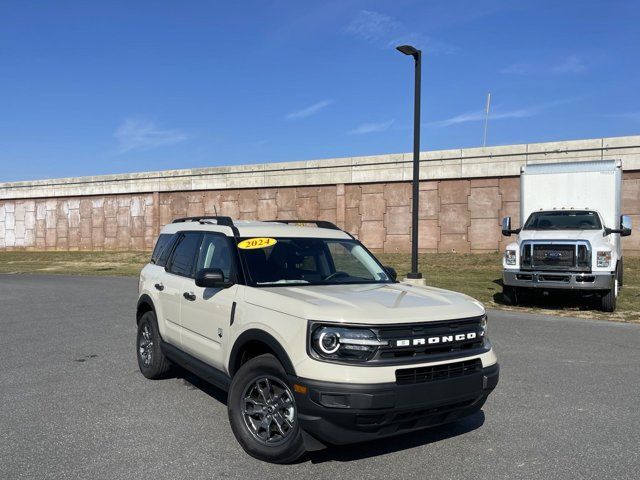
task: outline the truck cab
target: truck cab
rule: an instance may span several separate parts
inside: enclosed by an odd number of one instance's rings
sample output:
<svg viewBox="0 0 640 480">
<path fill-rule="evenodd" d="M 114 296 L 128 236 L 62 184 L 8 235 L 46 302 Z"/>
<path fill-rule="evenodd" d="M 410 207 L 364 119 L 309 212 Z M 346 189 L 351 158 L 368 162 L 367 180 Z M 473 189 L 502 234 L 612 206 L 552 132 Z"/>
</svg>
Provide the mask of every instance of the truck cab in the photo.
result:
<svg viewBox="0 0 640 480">
<path fill-rule="evenodd" d="M 629 216 L 620 216 L 621 182 L 621 161 L 598 161 L 528 165 L 521 170 L 521 218 L 526 219 L 521 228 L 512 229 L 510 216 L 503 219 L 502 234 L 508 237 L 516 235 L 515 241 L 507 245 L 503 259 L 503 296 L 508 303 L 518 304 L 528 289 L 546 290 L 575 290 L 581 292 L 584 298 L 589 297 L 596 300 L 603 311 L 614 312 L 619 290 L 623 283 L 623 255 L 620 238 L 631 234 L 631 222 Z"/>
</svg>

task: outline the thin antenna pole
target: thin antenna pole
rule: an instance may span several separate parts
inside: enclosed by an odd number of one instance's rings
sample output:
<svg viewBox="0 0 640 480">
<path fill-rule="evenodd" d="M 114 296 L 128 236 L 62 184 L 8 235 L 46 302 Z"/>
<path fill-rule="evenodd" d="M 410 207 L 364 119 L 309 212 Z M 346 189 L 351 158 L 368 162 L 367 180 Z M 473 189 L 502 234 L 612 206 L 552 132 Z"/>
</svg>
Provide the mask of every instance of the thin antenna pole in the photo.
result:
<svg viewBox="0 0 640 480">
<path fill-rule="evenodd" d="M 491 95 L 489 92 L 487 95 L 486 109 L 485 112 L 484 137 L 483 135 L 483 147 L 486 147 L 487 135 L 488 126 L 488 122 L 490 107 Z"/>
</svg>

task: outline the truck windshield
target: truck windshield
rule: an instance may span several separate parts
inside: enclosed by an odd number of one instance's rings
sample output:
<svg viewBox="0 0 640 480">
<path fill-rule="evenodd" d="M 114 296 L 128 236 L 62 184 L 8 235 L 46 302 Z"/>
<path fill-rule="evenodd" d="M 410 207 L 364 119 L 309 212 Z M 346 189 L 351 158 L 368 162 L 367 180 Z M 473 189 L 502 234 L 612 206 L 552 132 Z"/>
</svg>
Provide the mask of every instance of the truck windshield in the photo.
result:
<svg viewBox="0 0 640 480">
<path fill-rule="evenodd" d="M 524 226 L 524 230 L 598 230 L 602 229 L 600 220 L 597 213 L 592 211 L 579 211 L 571 210 L 569 211 L 542 211 L 532 213 Z"/>
<path fill-rule="evenodd" d="M 272 238 L 268 239 L 241 239 L 238 245 L 238 250 L 247 269 L 248 283 L 254 286 L 301 285 L 324 285 L 372 283 L 393 283 L 392 279 L 376 259 L 357 241 L 349 240 L 306 238 Z"/>
</svg>

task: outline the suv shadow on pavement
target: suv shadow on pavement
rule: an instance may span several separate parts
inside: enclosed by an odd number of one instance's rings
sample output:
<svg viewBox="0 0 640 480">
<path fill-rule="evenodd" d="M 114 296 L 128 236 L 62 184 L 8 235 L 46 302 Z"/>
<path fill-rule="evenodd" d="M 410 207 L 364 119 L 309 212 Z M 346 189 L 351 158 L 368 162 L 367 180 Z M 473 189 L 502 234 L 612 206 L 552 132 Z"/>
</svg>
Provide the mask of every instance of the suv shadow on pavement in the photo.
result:
<svg viewBox="0 0 640 480">
<path fill-rule="evenodd" d="M 183 385 L 190 389 L 198 389 L 205 393 L 219 402 L 227 406 L 227 393 L 204 380 L 192 373 L 176 365 L 173 364 L 171 374 L 166 378 L 174 378 L 182 382 Z"/>
<path fill-rule="evenodd" d="M 468 433 L 481 427 L 485 421 L 485 415 L 482 410 L 459 421 L 425 430 L 421 430 L 387 438 L 361 443 L 342 446 L 330 446 L 323 450 L 313 452 L 309 452 L 294 463 L 304 463 L 308 461 L 315 464 L 333 461 L 346 462 L 383 455 L 430 444 Z M 222 404 L 227 405 L 227 394 L 223 391 L 180 367 L 174 366 L 173 375 L 169 377 L 179 380 L 189 389 L 198 389 L 205 393 Z"/>
<path fill-rule="evenodd" d="M 412 432 L 368 442 L 342 446 L 332 447 L 320 451 L 310 452 L 303 458 L 314 464 L 333 461 L 344 462 L 359 460 L 413 448 L 427 445 L 468 433 L 481 427 L 485 421 L 484 411 L 480 410 L 474 414 L 461 420 L 429 429 Z"/>
</svg>

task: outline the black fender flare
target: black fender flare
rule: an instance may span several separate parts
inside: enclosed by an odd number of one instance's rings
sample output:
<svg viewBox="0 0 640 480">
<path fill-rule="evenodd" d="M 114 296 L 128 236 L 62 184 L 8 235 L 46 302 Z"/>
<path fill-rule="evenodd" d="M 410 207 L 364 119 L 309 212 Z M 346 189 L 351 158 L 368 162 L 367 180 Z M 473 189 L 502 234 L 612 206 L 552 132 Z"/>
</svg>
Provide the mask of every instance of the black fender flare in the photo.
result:
<svg viewBox="0 0 640 480">
<path fill-rule="evenodd" d="M 243 347 L 250 342 L 255 341 L 265 344 L 271 349 L 283 366 L 288 375 L 296 376 L 295 370 L 291 361 L 286 351 L 278 341 L 271 334 L 259 329 L 249 329 L 241 334 L 236 340 L 230 354 L 229 361 L 229 372 L 232 377 L 237 371 L 236 365 L 238 362 L 240 353 Z"/>
<path fill-rule="evenodd" d="M 141 310 L 141 306 L 146 305 L 147 305 L 154 314 L 156 314 L 155 306 L 152 299 L 151 298 L 148 294 L 144 294 L 139 297 L 137 304 L 136 313 L 136 324 L 139 320 L 139 313 Z"/>
</svg>

